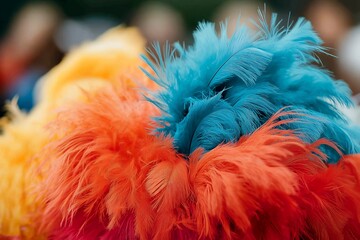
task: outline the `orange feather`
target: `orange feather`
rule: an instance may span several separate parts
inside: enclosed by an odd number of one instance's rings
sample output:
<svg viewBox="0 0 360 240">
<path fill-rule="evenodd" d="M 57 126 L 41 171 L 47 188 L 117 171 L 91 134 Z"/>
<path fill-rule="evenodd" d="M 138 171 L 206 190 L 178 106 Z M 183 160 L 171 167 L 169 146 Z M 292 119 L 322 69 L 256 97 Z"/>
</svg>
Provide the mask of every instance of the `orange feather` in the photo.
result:
<svg viewBox="0 0 360 240">
<path fill-rule="evenodd" d="M 221 145 L 206 153 L 199 149 L 187 158 L 176 153 L 169 138 L 150 134 L 151 123 L 150 117 L 158 114 L 158 110 L 134 93 L 115 92 L 112 88 L 89 97 L 88 103 L 79 104 L 64 110 L 52 127 L 53 134 L 61 135 L 59 140 L 49 144 L 43 155 L 49 157 L 46 169 L 49 173 L 38 192 L 45 198 L 44 211 L 39 224 L 53 238 L 77 236 L 78 239 L 88 239 L 91 232 L 93 239 L 106 239 L 126 237 L 138 239 L 306 239 L 316 238 L 332 239 L 332 236 L 352 238 L 359 236 L 359 170 L 358 156 L 346 156 L 338 165 L 326 166 L 326 155 L 319 150 L 319 146 L 325 144 L 337 149 L 331 142 L 322 139 L 312 144 L 304 143 L 294 131 L 280 129 L 282 125 L 295 120 L 279 120 L 283 115 L 297 115 L 293 112 L 279 112 L 253 134 L 241 138 L 238 142 Z"/>
</svg>

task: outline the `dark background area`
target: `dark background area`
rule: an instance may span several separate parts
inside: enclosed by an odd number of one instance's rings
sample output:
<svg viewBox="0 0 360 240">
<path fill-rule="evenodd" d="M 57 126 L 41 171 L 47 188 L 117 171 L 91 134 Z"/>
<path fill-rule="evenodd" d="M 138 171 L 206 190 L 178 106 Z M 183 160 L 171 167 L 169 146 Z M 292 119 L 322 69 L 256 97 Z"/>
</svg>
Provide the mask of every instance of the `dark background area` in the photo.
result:
<svg viewBox="0 0 360 240">
<path fill-rule="evenodd" d="M 68 17 L 81 17 L 95 14 L 99 14 L 112 17 L 120 20 L 121 21 L 128 21 L 135 10 L 146 1 L 142 0 L 54 0 L 49 2 L 56 3 Z M 198 21 L 209 19 L 218 7 L 224 3 L 224 0 L 163 0 L 158 2 L 163 2 L 179 10 L 186 21 L 187 26 L 191 29 L 195 27 Z M 4 34 L 12 19 L 18 10 L 27 3 L 37 1 L 25 0 L 14 0 L 12 1 L 3 1 L 0 13 L 0 32 L 2 36 Z M 313 0 L 271 0 L 265 2 L 278 11 L 291 11 L 294 16 L 302 16 L 306 9 Z M 344 5 L 354 16 L 354 20 L 360 20 L 357 15 L 360 9 L 360 1 L 356 0 L 343 0 L 337 1 Z M 255 0 L 251 2 L 258 2 L 261 7 L 263 1 L 257 1 Z"/>
</svg>

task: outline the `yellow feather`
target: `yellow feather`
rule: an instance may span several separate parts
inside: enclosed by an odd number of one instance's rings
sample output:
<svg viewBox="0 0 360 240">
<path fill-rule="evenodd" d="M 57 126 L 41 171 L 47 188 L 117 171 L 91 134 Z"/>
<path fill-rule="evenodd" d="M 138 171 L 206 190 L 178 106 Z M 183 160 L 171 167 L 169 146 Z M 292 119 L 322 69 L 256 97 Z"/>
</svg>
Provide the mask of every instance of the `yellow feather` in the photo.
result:
<svg viewBox="0 0 360 240">
<path fill-rule="evenodd" d="M 55 109 L 73 101 L 86 100 L 84 91 L 91 92 L 110 84 L 116 84 L 120 77 L 125 85 L 134 85 L 126 74 L 132 69 L 136 69 L 139 64 L 139 56 L 144 48 L 145 42 L 136 29 L 132 28 L 116 28 L 107 32 L 97 40 L 83 45 L 73 51 L 57 66 L 41 79 L 39 87 L 39 101 L 37 105 L 28 115 L 20 112 L 14 103 L 10 104 L 10 111 L 14 115 L 11 120 L 4 119 L 0 122 L 3 132 L 0 136 L 0 180 L 0 235 L 8 235 L 39 239 L 40 236 L 34 236 L 35 232 L 32 228 L 30 219 L 31 213 L 39 207 L 35 196 L 31 194 L 33 186 L 42 179 L 40 174 L 34 174 L 33 170 L 37 170 L 40 160 L 36 158 L 36 154 L 45 144 L 51 140 L 44 129 L 48 122 L 56 116 Z"/>
</svg>

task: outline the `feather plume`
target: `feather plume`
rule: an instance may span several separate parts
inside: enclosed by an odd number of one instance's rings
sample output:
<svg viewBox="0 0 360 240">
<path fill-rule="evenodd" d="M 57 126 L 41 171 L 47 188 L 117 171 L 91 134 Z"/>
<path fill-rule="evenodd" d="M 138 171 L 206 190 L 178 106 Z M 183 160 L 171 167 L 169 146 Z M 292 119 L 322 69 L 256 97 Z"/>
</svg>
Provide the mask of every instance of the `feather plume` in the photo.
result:
<svg viewBox="0 0 360 240">
<path fill-rule="evenodd" d="M 240 127 L 236 128 L 237 125 L 236 116 L 231 106 L 226 102 L 220 99 L 220 94 L 219 94 L 211 98 L 198 101 L 194 100 L 194 104 L 190 105 L 189 109 L 189 113 L 186 118 L 177 125 L 177 133 L 185 133 L 183 134 L 175 134 L 174 139 L 174 143 L 178 148 L 177 150 L 182 153 L 189 154 L 199 147 L 209 150 L 215 147 L 214 142 L 226 142 L 236 141 L 240 131 Z"/>
<path fill-rule="evenodd" d="M 182 217 L 190 214 L 190 212 L 186 210 L 186 204 L 185 204 L 190 196 L 190 186 L 188 176 L 188 167 L 186 161 L 180 158 L 176 161 L 172 163 L 169 157 L 169 161 L 164 161 L 157 164 L 153 168 L 148 174 L 145 186 L 152 199 L 152 208 L 154 209 L 156 216 L 154 222 L 155 227 L 154 230 L 154 239 L 171 239 L 172 233 L 174 228 L 177 229 L 178 222 L 185 222 L 190 220 L 182 219 Z M 180 213 L 184 211 L 184 215 Z"/>
<path fill-rule="evenodd" d="M 223 85 L 233 77 L 240 78 L 241 81 L 247 84 L 253 84 L 257 78 L 267 66 L 271 59 L 271 55 L 253 46 L 252 41 L 252 37 L 245 26 L 235 33 L 231 39 L 227 39 L 226 28 L 226 24 L 222 28 L 222 34 L 218 37 L 215 32 L 215 28 L 214 24 L 206 24 L 204 23 L 199 25 L 199 29 L 194 33 L 195 45 L 188 50 L 182 49 L 179 44 L 176 51 L 180 53 L 180 57 L 176 58 L 172 52 L 168 50 L 163 58 L 161 54 L 160 48 L 156 48 L 153 55 L 159 59 L 163 59 L 164 65 L 149 64 L 156 74 L 153 78 L 159 85 L 165 87 L 168 91 L 159 92 L 157 96 L 158 100 L 153 99 L 153 102 L 163 110 L 167 115 L 158 120 L 170 124 L 169 128 L 165 124 L 163 127 L 166 132 L 174 133 L 175 125 L 183 119 L 185 109 L 189 104 L 189 98 L 196 98 L 200 99 L 204 96 L 210 97 L 214 95 L 214 89 Z M 144 56 L 144 58 L 148 64 L 151 61 Z M 243 59 L 248 59 L 248 61 L 243 61 Z"/>
<path fill-rule="evenodd" d="M 245 27 L 239 26 L 231 37 L 227 37 L 227 23 L 221 25 L 220 33 L 216 34 L 214 23 L 201 23 L 194 35 L 194 45 L 186 49 L 176 43 L 173 52 L 168 45 L 163 56 L 159 46 L 151 56 L 156 59 L 153 64 L 148 57 L 142 56 L 156 74 L 146 74 L 163 88 L 148 99 L 161 109 L 162 115 L 156 119 L 160 127 L 156 130 L 160 133 L 168 134 L 175 138 L 175 146 L 180 153 L 189 154 L 197 147 L 201 147 L 208 151 L 222 143 L 236 141 L 242 136 L 253 132 L 264 123 L 277 111 L 286 106 L 291 106 L 298 111 L 317 119 L 315 126 L 309 126 L 300 121 L 293 122 L 286 127 L 294 130 L 302 129 L 304 140 L 310 143 L 322 138 L 327 138 L 339 145 L 342 151 L 347 154 L 360 152 L 360 141 L 350 137 L 352 131 L 345 118 L 335 105 L 351 106 L 350 91 L 345 82 L 332 80 L 331 74 L 315 65 L 319 62 L 316 57 L 316 53 L 325 51 L 321 40 L 313 30 L 310 23 L 302 18 L 282 29 L 275 13 L 272 17 L 271 23 L 267 25 L 265 13 L 260 13 L 259 32 L 254 35 Z M 222 110 L 217 112 L 219 116 L 208 121 L 193 120 L 195 115 L 202 119 L 212 115 L 217 103 L 211 99 L 220 94 L 222 104 L 231 103 Z M 328 162 L 333 163 L 339 160 L 339 154 L 327 147 L 322 147 L 329 155 Z M 211 120 L 214 126 L 220 126 L 218 130 L 207 132 Z M 232 130 L 224 126 L 230 121 L 238 123 L 232 124 Z M 206 142 L 188 138 L 201 136 Z M 194 147 L 184 145 L 194 142 Z M 197 135 L 193 135 L 194 129 L 198 129 Z"/>
</svg>

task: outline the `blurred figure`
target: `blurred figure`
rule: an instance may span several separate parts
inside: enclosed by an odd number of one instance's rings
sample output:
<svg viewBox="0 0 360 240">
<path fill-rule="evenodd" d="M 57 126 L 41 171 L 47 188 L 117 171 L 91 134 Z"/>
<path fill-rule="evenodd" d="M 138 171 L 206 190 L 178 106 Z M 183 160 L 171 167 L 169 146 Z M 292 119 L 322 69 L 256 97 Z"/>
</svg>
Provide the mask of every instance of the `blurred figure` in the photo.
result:
<svg viewBox="0 0 360 240">
<path fill-rule="evenodd" d="M 67 53 L 71 50 L 77 47 L 85 42 L 92 41 L 108 30 L 118 25 L 117 21 L 113 19 L 100 16 L 93 16 L 80 19 L 67 19 L 62 22 L 55 34 L 55 41 L 56 45 L 63 53 Z"/>
<path fill-rule="evenodd" d="M 147 2 L 141 6 L 132 19 L 131 24 L 139 28 L 142 33 L 148 41 L 150 43 L 157 41 L 161 43 L 165 43 L 167 41 L 171 43 L 184 40 L 186 32 L 185 27 L 184 21 L 180 13 L 175 10 L 169 6 L 162 3 L 156 2 Z"/>
<path fill-rule="evenodd" d="M 314 28 L 318 33 L 320 37 L 324 40 L 324 44 L 329 47 L 334 48 L 338 47 L 351 25 L 351 15 L 347 9 L 343 5 L 337 1 L 329 0 L 316 0 L 311 3 L 308 8 L 306 12 L 306 17 L 311 21 Z"/>
<path fill-rule="evenodd" d="M 246 24 L 249 28 L 254 29 L 257 27 L 251 22 L 257 20 L 258 20 L 258 9 L 264 10 L 264 5 L 259 2 L 249 1 L 229 1 L 221 5 L 219 9 L 215 12 L 214 17 L 214 21 L 217 23 L 222 22 L 228 19 L 228 34 L 230 37 L 235 30 L 237 25 L 238 24 Z M 271 13 L 268 8 L 266 16 L 267 18 L 271 17 Z"/>
<path fill-rule="evenodd" d="M 357 94 L 358 101 L 356 102 L 359 103 L 360 101 L 360 26 L 357 26 L 349 31 L 349 32 L 345 37 L 343 41 L 339 47 L 339 61 L 341 73 L 348 82 L 355 94 Z M 358 120 L 360 121 L 360 116 Z"/>
<path fill-rule="evenodd" d="M 37 79 L 58 62 L 60 58 L 59 52 L 54 43 L 53 39 L 53 35 L 62 19 L 62 14 L 54 5 L 46 3 L 34 3 L 26 6 L 17 14 L 8 32 L 0 46 L 0 87 L 2 97 L 8 99 L 18 95 L 19 97 L 19 108 L 26 110 L 32 109 L 33 101 L 33 96 L 32 91 Z M 2 100 L 1 105 L 4 105 Z"/>
<path fill-rule="evenodd" d="M 94 40 L 108 30 L 118 25 L 116 21 L 110 18 L 106 18 L 99 16 L 93 16 L 80 19 L 65 19 L 60 25 L 54 35 L 54 41 L 57 48 L 64 54 L 66 54 L 75 48 L 79 47 L 83 43 L 92 41 Z M 41 93 L 41 89 L 44 83 L 44 78 L 42 78 L 37 81 L 33 91 L 34 97 L 34 102 L 36 103 L 40 101 Z"/>
<path fill-rule="evenodd" d="M 315 30 L 324 41 L 324 46 L 328 47 L 327 52 L 338 57 L 339 53 L 337 50 L 340 46 L 346 35 L 351 27 L 352 21 L 351 14 L 340 2 L 331 0 L 316 0 L 310 4 L 307 10 L 305 15 L 312 23 Z M 338 60 L 336 57 L 325 54 L 319 54 L 319 58 L 320 57 L 325 67 L 329 69 L 334 73 L 336 78 L 342 78 L 350 84 L 350 86 L 354 92 L 359 92 L 359 86 L 354 85 L 352 81 L 349 81 L 348 74 L 344 75 L 342 70 L 340 69 Z M 340 54 L 340 58 L 342 58 L 342 54 Z M 354 52 L 350 54 L 355 54 Z"/>
</svg>

